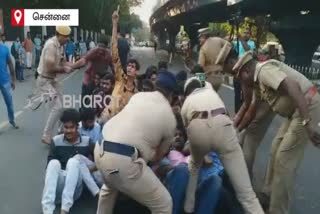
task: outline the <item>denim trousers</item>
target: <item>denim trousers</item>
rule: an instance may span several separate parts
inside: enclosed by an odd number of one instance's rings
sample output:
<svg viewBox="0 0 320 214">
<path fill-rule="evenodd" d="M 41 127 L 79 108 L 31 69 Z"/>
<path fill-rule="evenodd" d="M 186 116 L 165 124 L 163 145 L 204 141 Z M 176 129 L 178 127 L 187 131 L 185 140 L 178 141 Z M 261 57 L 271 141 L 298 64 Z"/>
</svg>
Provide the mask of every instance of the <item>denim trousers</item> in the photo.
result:
<svg viewBox="0 0 320 214">
<path fill-rule="evenodd" d="M 220 192 L 222 185 L 222 179 L 218 176 L 213 175 L 199 183 L 197 187 L 196 195 L 195 214 L 212 214 L 214 213 L 220 197 Z M 179 214 L 183 213 L 183 208 L 185 197 L 186 192 L 186 188 L 188 184 L 189 174 L 188 168 L 186 164 L 177 165 L 173 170 L 169 172 L 165 180 L 165 184 L 168 190 L 171 195 L 173 202 L 173 209 L 172 214 Z"/>
<path fill-rule="evenodd" d="M 12 95 L 11 82 L 8 82 L 8 83 L 1 85 L 0 83 L 0 90 L 3 96 L 7 109 L 8 116 L 9 120 L 10 123 L 14 122 L 14 117 L 13 102 Z"/>
<path fill-rule="evenodd" d="M 18 62 L 16 62 L 16 67 L 15 65 L 16 71 L 16 79 L 19 80 L 24 80 L 23 69 L 22 65 Z"/>
<path fill-rule="evenodd" d="M 46 172 L 45 183 L 41 202 L 42 204 L 42 209 L 44 214 L 53 214 L 55 209 L 56 204 L 61 204 L 61 208 L 68 213 L 71 207 L 72 207 L 75 200 L 79 199 L 82 193 L 83 186 L 83 182 L 80 169 L 80 162 L 75 158 L 70 158 L 66 166 L 66 170 L 62 170 L 60 162 L 57 160 L 51 160 L 48 164 Z"/>
</svg>

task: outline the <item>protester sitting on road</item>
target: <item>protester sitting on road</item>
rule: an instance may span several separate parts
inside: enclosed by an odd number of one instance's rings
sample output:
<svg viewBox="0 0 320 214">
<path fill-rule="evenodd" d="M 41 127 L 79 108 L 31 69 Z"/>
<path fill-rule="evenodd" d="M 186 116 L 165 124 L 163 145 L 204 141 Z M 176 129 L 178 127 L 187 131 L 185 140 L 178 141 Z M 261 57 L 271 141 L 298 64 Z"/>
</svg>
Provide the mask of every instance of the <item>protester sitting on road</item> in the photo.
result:
<svg viewBox="0 0 320 214">
<path fill-rule="evenodd" d="M 230 186 L 229 181 L 224 172 L 224 169 L 217 154 L 211 151 L 203 160 L 203 164 L 199 172 L 199 179 L 197 188 L 196 203 L 196 213 L 207 214 L 217 213 L 232 214 L 243 214 L 243 210 L 240 205 L 235 196 L 233 188 Z M 161 161 L 156 165 L 152 167 L 156 175 L 164 182 L 170 193 L 173 199 L 173 214 L 182 213 L 183 207 L 183 203 L 189 178 L 189 174 L 187 165 L 189 161 L 190 149 L 185 130 L 182 124 L 182 118 L 176 115 L 177 123 L 176 142 L 180 142 L 174 145 L 174 149 L 169 152 L 168 156 Z M 176 149 L 180 151 L 178 157 Z M 184 146 L 182 150 L 182 145 Z"/>
<path fill-rule="evenodd" d="M 187 163 L 187 158 L 183 153 L 184 146 L 187 138 L 186 139 L 186 134 L 184 128 L 185 127 L 180 127 L 178 126 L 176 130 L 175 142 L 174 143 L 171 150 L 167 156 L 171 163 L 171 165 L 175 167 L 176 166 L 182 163 Z"/>
<path fill-rule="evenodd" d="M 94 143 L 96 143 L 101 140 L 102 137 L 101 132 L 101 128 L 99 124 L 95 121 L 95 113 L 94 109 L 90 108 L 86 108 L 88 109 L 83 109 L 81 112 L 81 121 L 79 124 L 79 132 L 81 136 L 86 136 L 90 137 L 91 141 Z"/>
<path fill-rule="evenodd" d="M 119 20 L 119 16 L 118 11 L 114 11 L 112 18 L 113 25 L 112 36 L 112 61 L 114 68 L 115 82 L 115 86 L 112 95 L 118 104 L 114 106 L 111 110 L 111 115 L 110 112 L 110 108 L 106 108 L 103 112 L 101 116 L 102 121 L 106 121 L 119 112 L 120 112 L 129 101 L 132 96 L 137 92 L 136 81 L 136 77 L 137 77 L 140 66 L 139 62 L 135 59 L 128 59 L 126 73 L 122 67 L 119 55 L 117 37 L 117 28 Z"/>
<path fill-rule="evenodd" d="M 158 70 L 157 67 L 152 65 L 153 66 L 149 66 L 146 71 L 145 73 L 146 77 L 146 79 L 151 80 L 154 85 L 155 85 L 156 77 L 157 79 L 157 74 Z"/>
<path fill-rule="evenodd" d="M 81 136 L 78 130 L 78 124 L 80 121 L 80 113 L 73 109 L 67 109 L 62 114 L 60 119 L 63 124 L 63 134 L 55 136 L 52 141 L 48 157 L 48 163 L 46 171 L 44 188 L 42 198 L 42 209 L 44 214 L 53 214 L 56 206 L 56 202 L 62 202 L 61 209 L 61 214 L 67 214 L 72 206 L 75 200 L 79 199 L 82 193 L 82 184 L 83 180 L 80 171 L 80 163 L 78 159 L 73 156 L 80 154 L 86 157 L 92 155 L 94 143 L 90 141 L 89 136 Z"/>
<path fill-rule="evenodd" d="M 100 104 L 100 105 L 95 106 L 95 110 L 97 117 L 100 117 L 102 112 L 105 110 L 103 109 L 110 107 L 110 104 L 113 104 L 111 98 L 112 92 L 114 88 L 115 83 L 115 79 L 113 74 L 109 72 L 105 74 L 100 81 L 100 87 L 93 92 L 94 100 L 98 100 L 96 96 L 100 96 L 102 101 Z"/>
<path fill-rule="evenodd" d="M 146 79 L 145 78 L 142 82 L 142 92 L 150 92 L 155 90 L 155 86 L 154 85 L 150 80 Z"/>
<path fill-rule="evenodd" d="M 162 69 L 167 70 L 168 68 L 168 62 L 164 61 L 159 61 L 158 66 L 158 71 L 160 71 Z"/>
</svg>

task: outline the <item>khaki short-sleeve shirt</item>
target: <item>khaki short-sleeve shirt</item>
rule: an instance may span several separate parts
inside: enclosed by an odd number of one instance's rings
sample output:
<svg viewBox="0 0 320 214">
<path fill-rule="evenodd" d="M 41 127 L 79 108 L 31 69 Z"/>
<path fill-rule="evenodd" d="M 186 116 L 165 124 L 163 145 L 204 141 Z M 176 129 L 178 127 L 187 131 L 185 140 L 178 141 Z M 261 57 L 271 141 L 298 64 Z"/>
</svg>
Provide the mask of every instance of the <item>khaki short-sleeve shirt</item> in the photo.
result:
<svg viewBox="0 0 320 214">
<path fill-rule="evenodd" d="M 294 112 L 296 107 L 292 99 L 288 95 L 284 95 L 279 93 L 279 86 L 286 78 L 290 78 L 297 81 L 303 93 L 306 93 L 312 86 L 312 84 L 307 78 L 297 71 L 291 68 L 283 63 L 276 60 L 269 60 L 266 62 L 257 64 L 254 77 L 255 85 L 255 92 L 256 96 L 267 102 L 270 106 L 273 111 L 285 117 L 291 117 Z"/>
<path fill-rule="evenodd" d="M 51 38 L 45 43 L 45 44 L 41 54 L 39 65 L 37 71 L 40 74 L 46 77 L 54 78 L 56 77 L 56 73 L 52 72 L 50 67 L 47 66 L 47 61 L 50 60 L 55 60 L 53 61 L 57 64 L 61 64 L 64 57 L 64 51 L 63 46 L 61 46 L 56 36 L 55 36 Z"/>
<path fill-rule="evenodd" d="M 221 65 L 216 65 L 215 63 L 220 51 L 224 44 L 224 40 L 220 38 L 216 37 L 211 37 L 206 40 L 206 41 L 202 46 L 200 50 L 199 55 L 198 64 L 200 64 L 203 68 L 205 72 L 206 73 L 210 73 L 212 72 L 217 73 L 222 72 L 222 68 Z"/>
</svg>

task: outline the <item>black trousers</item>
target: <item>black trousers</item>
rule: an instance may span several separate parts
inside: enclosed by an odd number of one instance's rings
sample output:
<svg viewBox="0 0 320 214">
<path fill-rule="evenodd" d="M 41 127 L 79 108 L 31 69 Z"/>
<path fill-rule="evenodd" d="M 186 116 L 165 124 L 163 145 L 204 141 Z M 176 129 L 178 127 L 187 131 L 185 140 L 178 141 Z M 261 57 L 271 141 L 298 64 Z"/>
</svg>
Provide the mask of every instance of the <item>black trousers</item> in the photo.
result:
<svg viewBox="0 0 320 214">
<path fill-rule="evenodd" d="M 234 79 L 233 81 L 234 87 L 234 91 L 235 95 L 234 99 L 235 107 L 235 112 L 236 114 L 239 110 L 242 104 L 243 100 L 241 86 L 241 84 L 239 80 Z"/>
</svg>

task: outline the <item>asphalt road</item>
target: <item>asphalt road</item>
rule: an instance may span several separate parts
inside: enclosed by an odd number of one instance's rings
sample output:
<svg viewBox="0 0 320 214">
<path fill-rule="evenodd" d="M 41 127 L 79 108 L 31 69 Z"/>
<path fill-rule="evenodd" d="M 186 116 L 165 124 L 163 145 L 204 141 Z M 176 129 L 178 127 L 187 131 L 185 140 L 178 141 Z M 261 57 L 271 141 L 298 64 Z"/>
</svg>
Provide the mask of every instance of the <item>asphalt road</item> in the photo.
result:
<svg viewBox="0 0 320 214">
<path fill-rule="evenodd" d="M 41 214 L 41 205 L 40 201 L 43 187 L 47 153 L 48 153 L 48 147 L 40 143 L 41 136 L 44 125 L 48 115 L 48 108 L 42 107 L 38 110 L 34 112 L 24 108 L 27 103 L 26 98 L 31 93 L 34 84 L 33 77 L 29 71 L 26 81 L 22 83 L 17 83 L 17 87 L 13 94 L 17 123 L 21 129 L 15 130 L 6 124 L 7 117 L 6 108 L 2 98 L 0 98 L 0 214 L 7 214 L 23 213 L 30 214 Z M 320 196 L 318 182 L 320 179 L 320 152 L 311 145 L 307 146 L 305 158 L 298 172 L 295 188 L 295 195 L 293 198 L 291 214 L 316 214 L 320 213 Z M 256 183 L 259 188 L 263 178 L 269 153 L 271 142 L 274 135 L 281 122 L 281 118 L 276 118 L 269 129 L 267 135 L 259 149 L 258 156 L 255 167 Z M 149 48 L 137 48 L 132 50 L 132 55 L 139 60 L 142 66 L 141 71 L 145 71 L 147 66 L 153 64 L 157 64 L 159 58 L 166 58 L 163 54 L 154 55 L 153 49 Z M 80 95 L 82 72 L 80 71 L 70 75 L 61 77 L 64 81 L 64 93 L 72 95 Z M 85 214 L 95 214 L 96 201 L 87 196 L 80 198 L 70 213 Z M 229 87 L 223 87 L 219 93 L 222 97 L 228 109 L 233 112 L 233 90 Z M 183 69 L 182 63 L 178 59 L 169 69 L 176 72 Z"/>
</svg>

